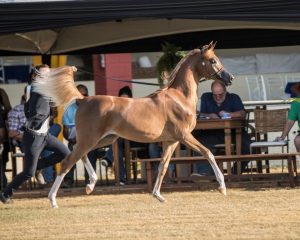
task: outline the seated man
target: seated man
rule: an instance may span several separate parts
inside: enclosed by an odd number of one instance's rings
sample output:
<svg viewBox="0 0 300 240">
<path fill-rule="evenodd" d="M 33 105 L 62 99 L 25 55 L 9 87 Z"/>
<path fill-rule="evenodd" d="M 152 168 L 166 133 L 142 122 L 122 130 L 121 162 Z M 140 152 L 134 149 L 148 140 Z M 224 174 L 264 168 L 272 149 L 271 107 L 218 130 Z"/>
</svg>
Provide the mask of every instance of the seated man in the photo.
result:
<svg viewBox="0 0 300 240">
<path fill-rule="evenodd" d="M 8 136 L 13 140 L 13 144 L 21 149 L 22 152 L 23 148 L 22 143 L 23 133 L 23 127 L 26 121 L 26 117 L 24 111 L 24 105 L 26 101 L 26 96 L 24 93 L 21 98 L 21 102 L 17 105 L 11 109 L 11 110 L 8 114 Z"/>
<path fill-rule="evenodd" d="M 63 128 L 63 134 L 64 138 L 68 141 L 68 148 L 72 151 L 76 142 L 76 136 L 75 117 L 78 106 L 76 102 L 77 101 L 75 101 L 65 109 L 62 120 Z M 76 163 L 66 175 L 64 179 L 63 187 L 72 187 L 74 182 L 74 173 L 76 165 Z M 88 153 L 88 157 L 92 166 L 96 172 L 96 166 L 98 155 L 98 149 L 94 149 Z M 81 84 L 80 83 L 77 87 L 77 88 L 82 95 L 86 97 L 88 96 L 88 89 L 85 85 Z M 85 184 L 89 183 L 89 177 L 87 172 L 85 168 Z"/>
<path fill-rule="evenodd" d="M 218 81 L 214 81 L 211 86 L 212 92 L 204 93 L 201 98 L 201 102 L 200 117 L 215 119 L 227 117 L 232 118 L 245 118 L 246 113 L 242 102 L 239 96 L 233 93 L 227 92 L 226 87 L 222 82 Z M 224 144 L 224 130 L 223 129 L 219 130 L 204 130 L 194 132 L 195 137 L 214 154 L 215 150 L 214 146 L 217 144 Z M 250 144 L 251 142 L 249 134 L 244 130 L 242 130 L 242 148 L 241 150 L 242 154 L 250 154 Z M 206 163 L 200 163 L 196 165 L 196 170 L 199 174 L 208 175 L 213 175 L 213 170 L 208 162 Z M 242 173 L 246 169 L 248 162 L 241 162 Z M 238 170 L 235 163 L 232 172 L 236 174 Z M 235 141 L 235 138 L 232 139 Z"/>
<path fill-rule="evenodd" d="M 124 161 L 123 157 L 124 149 L 124 139 L 120 138 L 119 137 L 117 141 L 118 145 L 119 164 L 120 183 L 121 187 L 122 186 L 126 184 L 126 175 Z M 114 159 L 112 145 L 110 145 L 105 155 L 101 161 L 101 165 L 105 167 L 111 167 Z"/>
<path fill-rule="evenodd" d="M 288 114 L 288 118 L 285 126 L 282 132 L 281 136 L 276 137 L 275 141 L 283 141 L 288 135 L 291 129 L 297 120 L 298 124 L 298 133 L 295 137 L 294 140 L 294 144 L 296 148 L 297 152 L 300 152 L 300 102 L 296 100 L 291 103 L 291 106 Z M 300 83 L 296 83 L 291 87 L 291 91 L 292 95 L 299 99 L 300 95 Z"/>
</svg>

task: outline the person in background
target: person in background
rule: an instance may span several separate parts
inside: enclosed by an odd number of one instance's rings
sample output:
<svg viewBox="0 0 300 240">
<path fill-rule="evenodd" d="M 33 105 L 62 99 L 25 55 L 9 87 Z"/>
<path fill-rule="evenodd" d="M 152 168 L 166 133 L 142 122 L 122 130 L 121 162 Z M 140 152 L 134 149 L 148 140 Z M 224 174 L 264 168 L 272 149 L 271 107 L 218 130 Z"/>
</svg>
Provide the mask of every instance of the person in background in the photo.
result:
<svg viewBox="0 0 300 240">
<path fill-rule="evenodd" d="M 37 169 L 42 169 L 62 161 L 70 152 L 66 146 L 56 138 L 49 134 L 50 108 L 50 102 L 41 95 L 37 93 L 32 89 L 31 82 L 35 80 L 36 76 L 41 76 L 45 75 L 51 70 L 47 65 L 43 64 L 35 67 L 31 73 L 31 76 L 26 91 L 26 102 L 24 108 L 26 120 L 23 137 L 23 144 L 25 156 L 24 158 L 25 163 L 23 171 L 13 178 L 12 182 L 7 185 L 3 192 L 0 193 L 0 201 L 5 204 L 12 203 L 12 199 L 13 191 L 17 189 L 21 184 L 33 176 Z M 45 149 L 52 151 L 54 153 L 47 157 L 39 160 L 40 154 Z"/>
<path fill-rule="evenodd" d="M 4 124 L 2 127 L 3 127 L 5 134 L 4 133 L 4 138 L 2 142 L 3 149 L 2 152 L 2 157 L 0 160 L 0 161 L 2 161 L 1 167 L 2 166 L 1 172 L 2 171 L 1 175 L 3 176 L 3 179 L 0 179 L 1 183 L 2 186 L 6 186 L 7 182 L 7 179 L 5 175 L 6 165 L 9 160 L 9 152 L 10 148 L 9 145 L 7 132 L 8 132 L 6 125 L 7 117 L 8 113 L 11 109 L 11 104 L 8 96 L 5 90 L 1 88 L 0 89 L 0 114 Z"/>
<path fill-rule="evenodd" d="M 64 138 L 68 141 L 68 146 L 70 150 L 71 151 L 72 151 L 74 146 L 76 143 L 76 134 L 72 134 L 76 132 L 75 123 L 75 117 L 78 106 L 76 102 L 73 103 L 66 108 L 62 118 L 63 130 L 63 134 Z M 74 171 L 76 166 L 74 165 L 64 178 L 64 181 L 63 186 L 66 187 L 72 187 L 74 182 Z M 96 166 L 98 155 L 98 149 L 94 149 L 96 150 L 93 150 L 88 153 L 88 157 L 95 171 L 96 171 Z M 83 96 L 88 96 L 88 88 L 84 85 L 80 84 L 76 87 Z M 89 177 L 87 172 L 85 169 L 85 183 L 89 183 Z"/>
<path fill-rule="evenodd" d="M 149 158 L 160 158 L 162 155 L 162 146 L 161 142 L 155 142 L 153 143 L 149 143 L 148 148 L 148 152 Z"/>
<path fill-rule="evenodd" d="M 24 93 L 21 97 L 21 100 L 19 105 L 14 106 L 10 111 L 9 110 L 7 124 L 8 122 L 8 137 L 12 139 L 13 143 L 13 145 L 19 147 L 22 152 L 23 152 L 23 148 L 22 141 L 24 129 L 24 125 L 26 121 L 26 117 L 24 111 L 24 105 L 26 101 L 26 88 L 24 89 Z"/>
<path fill-rule="evenodd" d="M 296 148 L 297 152 L 300 152 L 300 105 L 300 101 L 296 99 L 293 101 L 292 101 L 290 109 L 288 114 L 288 118 L 282 133 L 281 136 L 276 137 L 275 140 L 276 141 L 281 141 L 285 140 L 296 121 L 298 122 L 298 134 L 294 139 L 294 144 Z M 300 96 L 300 83 L 296 83 L 291 87 L 291 91 L 296 98 L 299 98 Z"/>
<path fill-rule="evenodd" d="M 57 138 L 61 131 L 61 127 L 58 123 L 54 123 L 54 121 L 57 116 L 57 108 L 55 107 L 51 107 L 50 110 L 50 115 L 49 134 Z M 53 181 L 54 175 L 54 166 L 50 166 L 43 169 L 42 170 L 42 175 L 44 179 L 44 184 L 50 185 Z M 52 154 L 54 152 L 44 149 L 41 154 L 41 158 L 45 158 Z M 41 180 L 41 176 L 35 176 L 38 177 L 36 178 Z"/>
<path fill-rule="evenodd" d="M 161 158 L 163 153 L 162 144 L 161 142 L 155 142 L 153 143 L 149 143 L 148 146 L 148 152 L 149 158 Z M 168 175 L 169 179 L 172 179 L 175 174 L 175 164 L 171 163 L 170 163 L 168 169 Z M 156 168 L 155 166 L 155 169 L 159 168 L 158 167 L 158 163 Z"/>
<path fill-rule="evenodd" d="M 211 85 L 211 92 L 204 93 L 201 98 L 200 118 L 221 119 L 219 118 L 240 118 L 244 119 L 246 115 L 246 110 L 245 112 L 244 106 L 240 98 L 237 94 L 227 92 L 226 86 L 222 82 L 218 81 L 214 81 Z M 208 130 L 194 131 L 193 135 L 194 134 L 197 139 L 214 154 L 216 150 L 215 150 L 214 146 L 217 144 L 224 144 L 224 129 L 218 130 Z M 201 175 L 213 175 L 213 170 L 208 162 L 206 162 L 196 164 L 196 172 Z M 242 154 L 250 154 L 250 146 L 251 142 L 249 134 L 244 130 L 242 130 L 242 148 L 241 150 Z M 243 161 L 241 164 L 241 169 L 242 173 L 246 169 L 248 162 Z M 236 174 L 237 172 L 237 165 L 235 162 L 232 172 Z"/>
<path fill-rule="evenodd" d="M 120 179 L 120 185 L 125 185 L 126 183 L 126 177 L 124 163 L 123 157 L 124 153 L 124 139 L 120 138 L 119 137 L 117 141 L 118 145 L 119 155 L 119 159 Z M 101 161 L 101 165 L 102 165 L 105 167 L 112 166 L 113 160 L 113 154 L 112 145 L 110 145 L 105 155 Z M 121 97 L 132 98 L 132 92 L 131 90 L 127 85 L 119 90 L 118 96 Z"/>
<path fill-rule="evenodd" d="M 122 138 L 118 138 L 117 143 L 118 143 L 119 157 L 120 180 L 120 185 L 125 185 L 126 183 L 126 178 L 124 162 L 123 158 L 124 154 L 124 147 L 125 149 L 124 143 L 124 139 Z M 105 167 L 112 166 L 113 160 L 113 152 L 111 144 L 105 155 L 101 161 L 101 165 Z M 132 92 L 131 90 L 127 85 L 119 90 L 118 96 L 121 97 L 132 98 Z M 143 144 L 131 141 L 130 142 L 130 146 L 133 147 L 141 147 L 141 145 L 144 146 Z"/>
<path fill-rule="evenodd" d="M 3 147 L 3 145 L 2 145 L 5 141 L 6 137 L 6 134 L 5 123 L 1 115 L 0 116 L 0 143 L 2 146 L 0 147 Z M 1 189 L 6 186 L 7 180 L 7 179 L 5 175 L 5 168 L 6 162 L 2 161 L 1 162 L 0 169 L 1 173 L 0 183 Z"/>
<path fill-rule="evenodd" d="M 4 140 L 5 142 L 6 136 L 5 123 L 1 115 L 0 116 L 0 144 L 3 144 Z"/>
</svg>

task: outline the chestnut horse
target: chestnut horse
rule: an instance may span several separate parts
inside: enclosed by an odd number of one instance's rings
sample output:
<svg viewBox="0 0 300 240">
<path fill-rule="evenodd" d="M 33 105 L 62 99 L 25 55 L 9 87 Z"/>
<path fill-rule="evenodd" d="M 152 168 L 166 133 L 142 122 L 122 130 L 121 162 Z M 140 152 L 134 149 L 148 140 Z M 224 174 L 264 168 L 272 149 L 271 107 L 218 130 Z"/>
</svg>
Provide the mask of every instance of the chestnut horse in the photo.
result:
<svg viewBox="0 0 300 240">
<path fill-rule="evenodd" d="M 223 175 L 217 165 L 213 154 L 193 137 L 191 133 L 196 123 L 196 106 L 198 99 L 198 81 L 203 78 L 223 81 L 228 86 L 234 77 L 226 71 L 214 53 L 215 44 L 211 42 L 210 44 L 190 52 L 179 62 L 169 77 L 167 86 L 144 98 L 128 98 L 100 95 L 84 97 L 78 92 L 73 79 L 73 73 L 77 68 L 67 66 L 51 70 L 48 74 L 38 76 L 33 85 L 33 89 L 53 101 L 57 106 L 69 104 L 74 99 L 79 104 L 76 116 L 77 143 L 72 152 L 62 161 L 61 170 L 50 191 L 48 197 L 53 208 L 57 207 L 56 194 L 65 175 L 78 160 L 82 158 L 90 176 L 90 184 L 85 188 L 88 194 L 94 189 L 97 177 L 87 158 L 87 153 L 93 149 L 110 145 L 119 137 L 138 142 L 163 142 L 163 155 L 158 168 L 158 174 L 152 194 L 161 202 L 165 201 L 160 192 L 161 185 L 169 164 L 170 159 L 176 147 L 180 142 L 195 151 L 200 153 L 208 160 L 212 167 L 219 183 L 219 191 L 226 196 L 226 189 Z"/>
</svg>

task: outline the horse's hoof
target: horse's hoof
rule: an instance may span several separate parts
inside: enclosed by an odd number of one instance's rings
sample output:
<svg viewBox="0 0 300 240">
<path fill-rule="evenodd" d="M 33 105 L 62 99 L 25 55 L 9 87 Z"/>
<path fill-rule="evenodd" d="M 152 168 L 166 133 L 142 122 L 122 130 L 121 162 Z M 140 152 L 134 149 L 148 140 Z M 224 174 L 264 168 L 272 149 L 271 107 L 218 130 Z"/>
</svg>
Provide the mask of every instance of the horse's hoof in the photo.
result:
<svg viewBox="0 0 300 240">
<path fill-rule="evenodd" d="M 49 198 L 50 202 L 51 208 L 56 209 L 54 208 L 58 208 L 58 207 L 57 203 L 55 199 Z"/>
<path fill-rule="evenodd" d="M 88 195 L 92 193 L 95 185 L 89 184 L 87 184 L 86 187 L 86 194 Z"/>
<path fill-rule="evenodd" d="M 156 198 L 162 203 L 166 202 L 166 199 L 159 194 L 153 193 L 153 196 Z"/>
<path fill-rule="evenodd" d="M 227 196 L 227 193 L 226 188 L 223 188 L 219 187 L 218 189 L 220 193 L 224 195 L 225 196 Z"/>
<path fill-rule="evenodd" d="M 50 207 L 52 207 L 52 209 L 57 209 L 58 207 L 58 205 L 54 205 Z"/>
</svg>

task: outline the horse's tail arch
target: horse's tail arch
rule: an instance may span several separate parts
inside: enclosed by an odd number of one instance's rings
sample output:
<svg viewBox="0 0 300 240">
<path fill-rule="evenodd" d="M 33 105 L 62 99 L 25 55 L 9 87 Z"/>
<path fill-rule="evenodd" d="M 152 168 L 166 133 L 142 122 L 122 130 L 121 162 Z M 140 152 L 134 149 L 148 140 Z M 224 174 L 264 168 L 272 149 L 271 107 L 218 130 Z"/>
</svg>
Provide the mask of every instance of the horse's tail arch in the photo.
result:
<svg viewBox="0 0 300 240">
<path fill-rule="evenodd" d="M 53 101 L 56 106 L 62 106 L 67 104 L 76 99 L 83 99 L 84 97 L 78 90 L 75 85 L 73 77 L 73 73 L 77 71 L 76 67 L 66 66 L 52 69 L 51 68 L 50 72 L 44 73 L 39 74 L 33 82 L 32 85 L 33 91 L 36 92 Z"/>
</svg>

